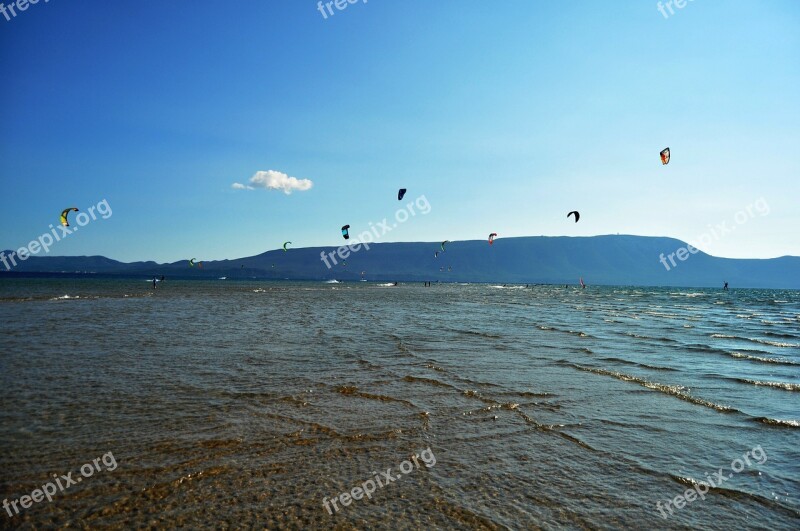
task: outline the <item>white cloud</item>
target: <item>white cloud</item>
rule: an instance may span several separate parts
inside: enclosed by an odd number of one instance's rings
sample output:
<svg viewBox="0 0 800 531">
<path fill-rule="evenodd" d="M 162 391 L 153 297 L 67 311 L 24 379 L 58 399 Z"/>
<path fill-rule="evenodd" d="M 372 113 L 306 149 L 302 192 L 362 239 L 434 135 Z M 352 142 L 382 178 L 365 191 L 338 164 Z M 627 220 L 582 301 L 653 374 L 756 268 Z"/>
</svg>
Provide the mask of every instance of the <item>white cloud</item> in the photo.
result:
<svg viewBox="0 0 800 531">
<path fill-rule="evenodd" d="M 259 188 L 277 190 L 283 190 L 287 195 L 294 191 L 307 191 L 313 186 L 313 182 L 308 179 L 298 179 L 281 172 L 272 170 L 266 171 L 258 171 L 251 177 L 247 185 L 240 183 L 233 183 L 232 188 L 238 190 L 253 190 Z"/>
</svg>

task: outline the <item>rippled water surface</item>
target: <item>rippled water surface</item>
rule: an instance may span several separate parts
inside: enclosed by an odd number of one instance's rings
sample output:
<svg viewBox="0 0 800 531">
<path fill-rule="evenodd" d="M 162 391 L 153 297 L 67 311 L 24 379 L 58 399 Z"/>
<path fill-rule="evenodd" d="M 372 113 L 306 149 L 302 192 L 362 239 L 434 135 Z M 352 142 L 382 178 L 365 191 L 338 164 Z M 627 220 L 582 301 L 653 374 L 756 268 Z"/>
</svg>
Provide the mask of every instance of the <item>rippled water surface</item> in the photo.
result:
<svg viewBox="0 0 800 531">
<path fill-rule="evenodd" d="M 122 527 L 415 528 L 748 528 L 795 529 L 800 528 L 800 293 L 793 291 L 590 287 L 586 290 L 547 286 L 326 284 L 318 283 L 166 281 L 155 291 L 142 280 L 8 279 L 0 281 L 0 450 L 0 499 L 17 500 L 59 475 L 81 476 L 80 466 L 111 452 L 117 467 L 103 466 L 71 487 L 10 517 L 4 508 L 0 521 L 2 527 Z M 322 504 L 390 469 L 399 479 L 330 514 Z M 681 508 L 663 505 L 721 470 L 728 479 Z M 429 448 L 436 461 L 421 461 L 405 476 L 397 467 Z"/>
</svg>

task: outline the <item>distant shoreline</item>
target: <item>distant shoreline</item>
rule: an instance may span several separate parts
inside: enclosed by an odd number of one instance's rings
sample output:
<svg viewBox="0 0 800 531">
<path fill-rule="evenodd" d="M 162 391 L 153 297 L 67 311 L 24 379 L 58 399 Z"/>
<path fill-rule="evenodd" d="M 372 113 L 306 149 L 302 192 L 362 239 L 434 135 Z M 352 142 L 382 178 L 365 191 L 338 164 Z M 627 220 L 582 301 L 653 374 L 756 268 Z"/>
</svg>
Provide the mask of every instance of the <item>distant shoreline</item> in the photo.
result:
<svg viewBox="0 0 800 531">
<path fill-rule="evenodd" d="M 92 280 L 151 280 L 154 276 L 160 279 L 161 273 L 145 274 L 77 272 L 0 272 L 0 280 L 7 279 L 69 279 Z M 207 276 L 166 275 L 166 281 L 231 282 L 263 282 L 290 283 L 305 282 L 314 283 L 325 282 L 332 279 L 324 278 L 301 278 L 279 279 L 264 277 L 232 278 L 220 279 L 215 272 Z M 446 285 L 458 284 L 485 285 L 506 284 L 510 286 L 550 287 L 566 287 L 580 290 L 580 285 L 576 283 L 564 282 L 526 282 L 478 281 L 446 280 L 431 280 L 431 288 L 437 284 Z M 629 289 L 634 288 L 673 289 L 699 289 L 723 291 L 722 286 L 696 285 L 682 285 L 610 284 L 598 284 L 587 285 L 586 291 L 590 291 L 592 287 Z M 356 279 L 337 280 L 341 284 L 371 284 L 397 281 L 401 286 L 422 284 L 427 281 L 417 279 L 389 278 L 368 279 L 366 283 Z M 730 291 L 750 289 L 778 291 L 800 291 L 799 288 L 779 287 L 731 286 Z"/>
</svg>

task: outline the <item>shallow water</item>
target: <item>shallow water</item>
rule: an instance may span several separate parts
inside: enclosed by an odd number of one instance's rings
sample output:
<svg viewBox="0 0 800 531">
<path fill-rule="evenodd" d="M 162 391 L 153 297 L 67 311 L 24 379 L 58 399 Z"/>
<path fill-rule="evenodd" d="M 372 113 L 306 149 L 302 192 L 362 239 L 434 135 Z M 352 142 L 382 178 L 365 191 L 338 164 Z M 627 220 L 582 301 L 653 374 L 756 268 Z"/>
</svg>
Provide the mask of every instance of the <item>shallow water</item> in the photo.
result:
<svg viewBox="0 0 800 531">
<path fill-rule="evenodd" d="M 97 470 L 77 484 L 11 517 L 3 510 L 2 527 L 186 526 L 297 528 L 568 528 L 677 527 L 797 529 L 800 517 L 800 291 L 645 288 L 461 285 L 403 285 L 167 280 L 156 290 L 142 280 L 4 279 L 0 281 L 0 397 L 1 499 L 14 500 L 59 477 L 111 451 L 117 467 Z M 390 469 L 399 479 L 330 514 L 322 504 Z M 697 482 L 713 478 L 721 467 L 730 478 L 680 509 L 663 506 Z M 421 461 L 405 476 L 398 467 L 429 447 L 436 463 L 430 467 Z"/>
</svg>

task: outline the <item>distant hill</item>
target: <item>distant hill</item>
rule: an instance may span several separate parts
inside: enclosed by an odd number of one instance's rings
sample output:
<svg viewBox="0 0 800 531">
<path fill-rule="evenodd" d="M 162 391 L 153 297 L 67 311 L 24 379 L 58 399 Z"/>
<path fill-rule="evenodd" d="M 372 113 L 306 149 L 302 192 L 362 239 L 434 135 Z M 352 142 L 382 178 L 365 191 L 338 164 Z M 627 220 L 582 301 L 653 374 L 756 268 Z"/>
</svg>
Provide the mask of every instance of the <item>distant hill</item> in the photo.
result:
<svg viewBox="0 0 800 531">
<path fill-rule="evenodd" d="M 670 262 L 669 255 L 687 247 L 686 243 L 673 238 L 620 235 L 587 237 L 522 237 L 497 239 L 492 247 L 485 241 L 455 241 L 447 244 L 446 251 L 435 257 L 439 242 L 388 243 L 370 244 L 369 251 L 363 248 L 346 258 L 346 268 L 338 256 L 327 259 L 333 268 L 329 270 L 320 258 L 321 253 L 335 252 L 337 247 L 319 247 L 269 251 L 255 256 L 229 260 L 203 262 L 203 267 L 188 267 L 188 259 L 169 264 L 150 262 L 124 263 L 100 256 L 82 257 L 33 256 L 13 268 L 13 272 L 66 273 L 88 273 L 143 276 L 166 275 L 175 278 L 229 278 L 358 280 L 362 270 L 368 280 L 397 281 L 423 281 L 576 284 L 581 276 L 587 284 L 716 287 L 727 281 L 734 287 L 755 287 L 800 289 L 800 257 L 785 257 L 769 259 L 731 259 L 714 257 L 702 252 L 683 254 L 685 262 L 675 254 Z M 660 260 L 662 253 L 670 271 Z M 6 270 L 0 264 L 0 276 Z"/>
</svg>

